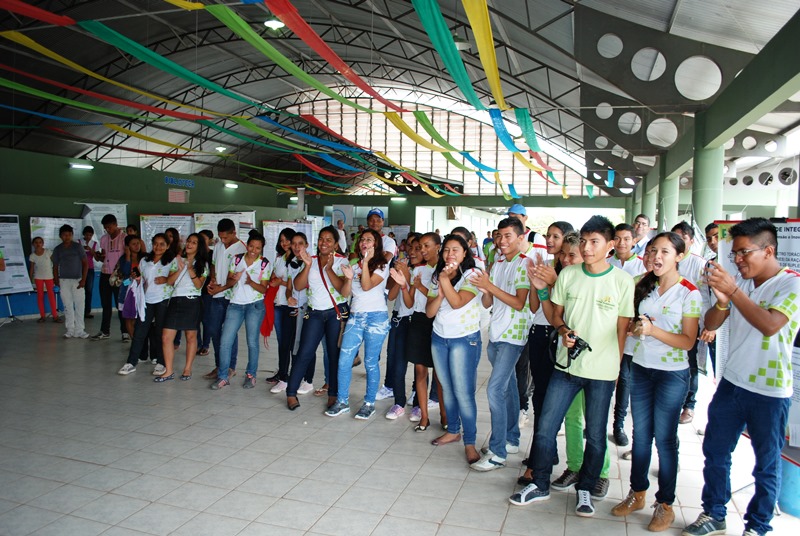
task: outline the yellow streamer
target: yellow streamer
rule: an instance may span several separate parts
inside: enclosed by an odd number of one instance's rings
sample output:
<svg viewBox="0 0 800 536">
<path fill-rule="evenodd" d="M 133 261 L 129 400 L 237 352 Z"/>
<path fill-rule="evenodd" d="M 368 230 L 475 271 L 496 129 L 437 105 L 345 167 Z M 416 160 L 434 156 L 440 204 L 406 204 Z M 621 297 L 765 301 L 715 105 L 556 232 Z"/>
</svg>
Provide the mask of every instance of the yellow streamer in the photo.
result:
<svg viewBox="0 0 800 536">
<path fill-rule="evenodd" d="M 514 198 L 508 193 L 506 191 L 503 181 L 501 180 L 499 172 L 494 173 L 494 178 L 496 183 L 500 188 L 502 192 L 503 197 L 506 201 L 510 201 Z"/>
<path fill-rule="evenodd" d="M 230 117 L 230 115 L 212 111 L 171 100 L 138 89 L 105 77 L 94 72 L 68 59 L 45 47 L 21 33 L 16 31 L 2 31 L 0 36 L 35 51 L 72 69 L 99 80 L 150 98 L 158 101 L 163 102 L 179 107 L 202 112 L 203 114 Z"/>
<path fill-rule="evenodd" d="M 420 187 L 425 193 L 434 198 L 439 198 L 444 197 L 444 194 L 438 194 L 429 188 L 426 184 L 422 183 L 420 183 Z"/>
<path fill-rule="evenodd" d="M 562 198 L 565 199 L 569 199 L 570 196 L 569 195 L 567 192 L 566 188 L 566 184 L 563 184 L 562 187 Z"/>
<path fill-rule="evenodd" d="M 430 150 L 438 152 L 450 152 L 451 150 L 436 145 L 418 135 L 399 115 L 397 112 L 383 112 L 384 116 L 399 130 L 413 141 L 418 144 Z"/>
<path fill-rule="evenodd" d="M 544 171 L 544 169 L 535 165 L 525 158 L 521 153 L 515 152 L 513 154 L 515 158 L 527 168 L 531 170 L 540 172 Z"/>
<path fill-rule="evenodd" d="M 492 31 L 488 8 L 486 0 L 461 0 L 468 18 L 476 41 L 481 62 L 494 99 L 499 109 L 504 110 L 509 108 L 505 102 L 500 80 Z"/>
<path fill-rule="evenodd" d="M 184 0 L 163 0 L 166 2 L 180 8 L 191 11 L 194 10 L 202 10 L 205 6 L 201 3 Z"/>
<path fill-rule="evenodd" d="M 212 154 L 222 156 L 231 156 L 229 155 L 220 155 L 219 153 L 199 150 L 179 145 L 173 144 L 169 142 L 141 134 L 132 130 L 112 124 L 108 123 L 103 125 L 111 129 L 126 135 L 149 142 L 168 147 L 185 151 L 206 154 Z"/>
</svg>

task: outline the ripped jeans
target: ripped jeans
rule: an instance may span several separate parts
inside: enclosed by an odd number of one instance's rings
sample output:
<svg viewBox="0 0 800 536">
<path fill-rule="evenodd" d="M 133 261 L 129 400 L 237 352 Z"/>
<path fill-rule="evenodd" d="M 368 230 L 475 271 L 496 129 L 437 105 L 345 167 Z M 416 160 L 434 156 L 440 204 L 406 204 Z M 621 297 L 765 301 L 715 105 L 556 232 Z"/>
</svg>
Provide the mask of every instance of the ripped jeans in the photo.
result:
<svg viewBox="0 0 800 536">
<path fill-rule="evenodd" d="M 374 404 L 380 381 L 380 370 L 379 365 L 380 353 L 389 331 L 389 320 L 387 310 L 373 312 L 351 313 L 343 335 L 338 370 L 338 401 L 345 404 L 349 403 L 349 391 L 352 373 L 352 364 L 360 346 L 364 341 L 364 363 L 367 375 L 367 383 L 364 401 L 370 404 Z"/>
</svg>

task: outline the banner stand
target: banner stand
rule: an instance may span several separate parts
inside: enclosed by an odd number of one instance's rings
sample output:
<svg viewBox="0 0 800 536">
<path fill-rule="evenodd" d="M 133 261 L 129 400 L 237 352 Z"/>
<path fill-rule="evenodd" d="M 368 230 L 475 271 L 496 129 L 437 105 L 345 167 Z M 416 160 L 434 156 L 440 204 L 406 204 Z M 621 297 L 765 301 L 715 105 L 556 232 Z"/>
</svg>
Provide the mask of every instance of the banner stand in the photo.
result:
<svg viewBox="0 0 800 536">
<path fill-rule="evenodd" d="M 22 322 L 24 321 L 14 315 L 13 311 L 10 304 L 9 295 L 6 295 L 5 298 L 9 314 L 9 316 L 5 318 L 0 323 L 0 327 L 16 322 Z"/>
</svg>

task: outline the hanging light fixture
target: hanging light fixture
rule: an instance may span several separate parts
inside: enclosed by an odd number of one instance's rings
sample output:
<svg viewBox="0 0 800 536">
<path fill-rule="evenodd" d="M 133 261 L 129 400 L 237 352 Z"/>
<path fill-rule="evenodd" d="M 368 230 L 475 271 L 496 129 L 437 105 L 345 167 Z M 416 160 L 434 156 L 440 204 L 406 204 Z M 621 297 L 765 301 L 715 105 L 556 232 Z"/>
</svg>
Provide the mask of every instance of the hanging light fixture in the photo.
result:
<svg viewBox="0 0 800 536">
<path fill-rule="evenodd" d="M 281 21 L 275 18 L 271 18 L 264 21 L 264 25 L 268 28 L 274 31 L 284 28 L 285 24 Z"/>
</svg>

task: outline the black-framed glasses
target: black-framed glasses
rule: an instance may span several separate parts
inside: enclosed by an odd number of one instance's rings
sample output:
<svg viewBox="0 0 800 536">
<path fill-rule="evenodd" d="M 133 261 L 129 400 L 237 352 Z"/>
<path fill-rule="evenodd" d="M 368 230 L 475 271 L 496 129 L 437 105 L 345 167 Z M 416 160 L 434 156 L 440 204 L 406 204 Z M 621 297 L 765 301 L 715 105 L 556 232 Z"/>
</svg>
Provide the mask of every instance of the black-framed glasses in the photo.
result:
<svg viewBox="0 0 800 536">
<path fill-rule="evenodd" d="M 750 254 L 754 252 L 764 250 L 765 246 L 760 248 L 749 249 L 744 249 L 737 251 L 731 251 L 728 256 L 729 260 L 733 263 L 737 257 L 745 258 Z"/>
</svg>

